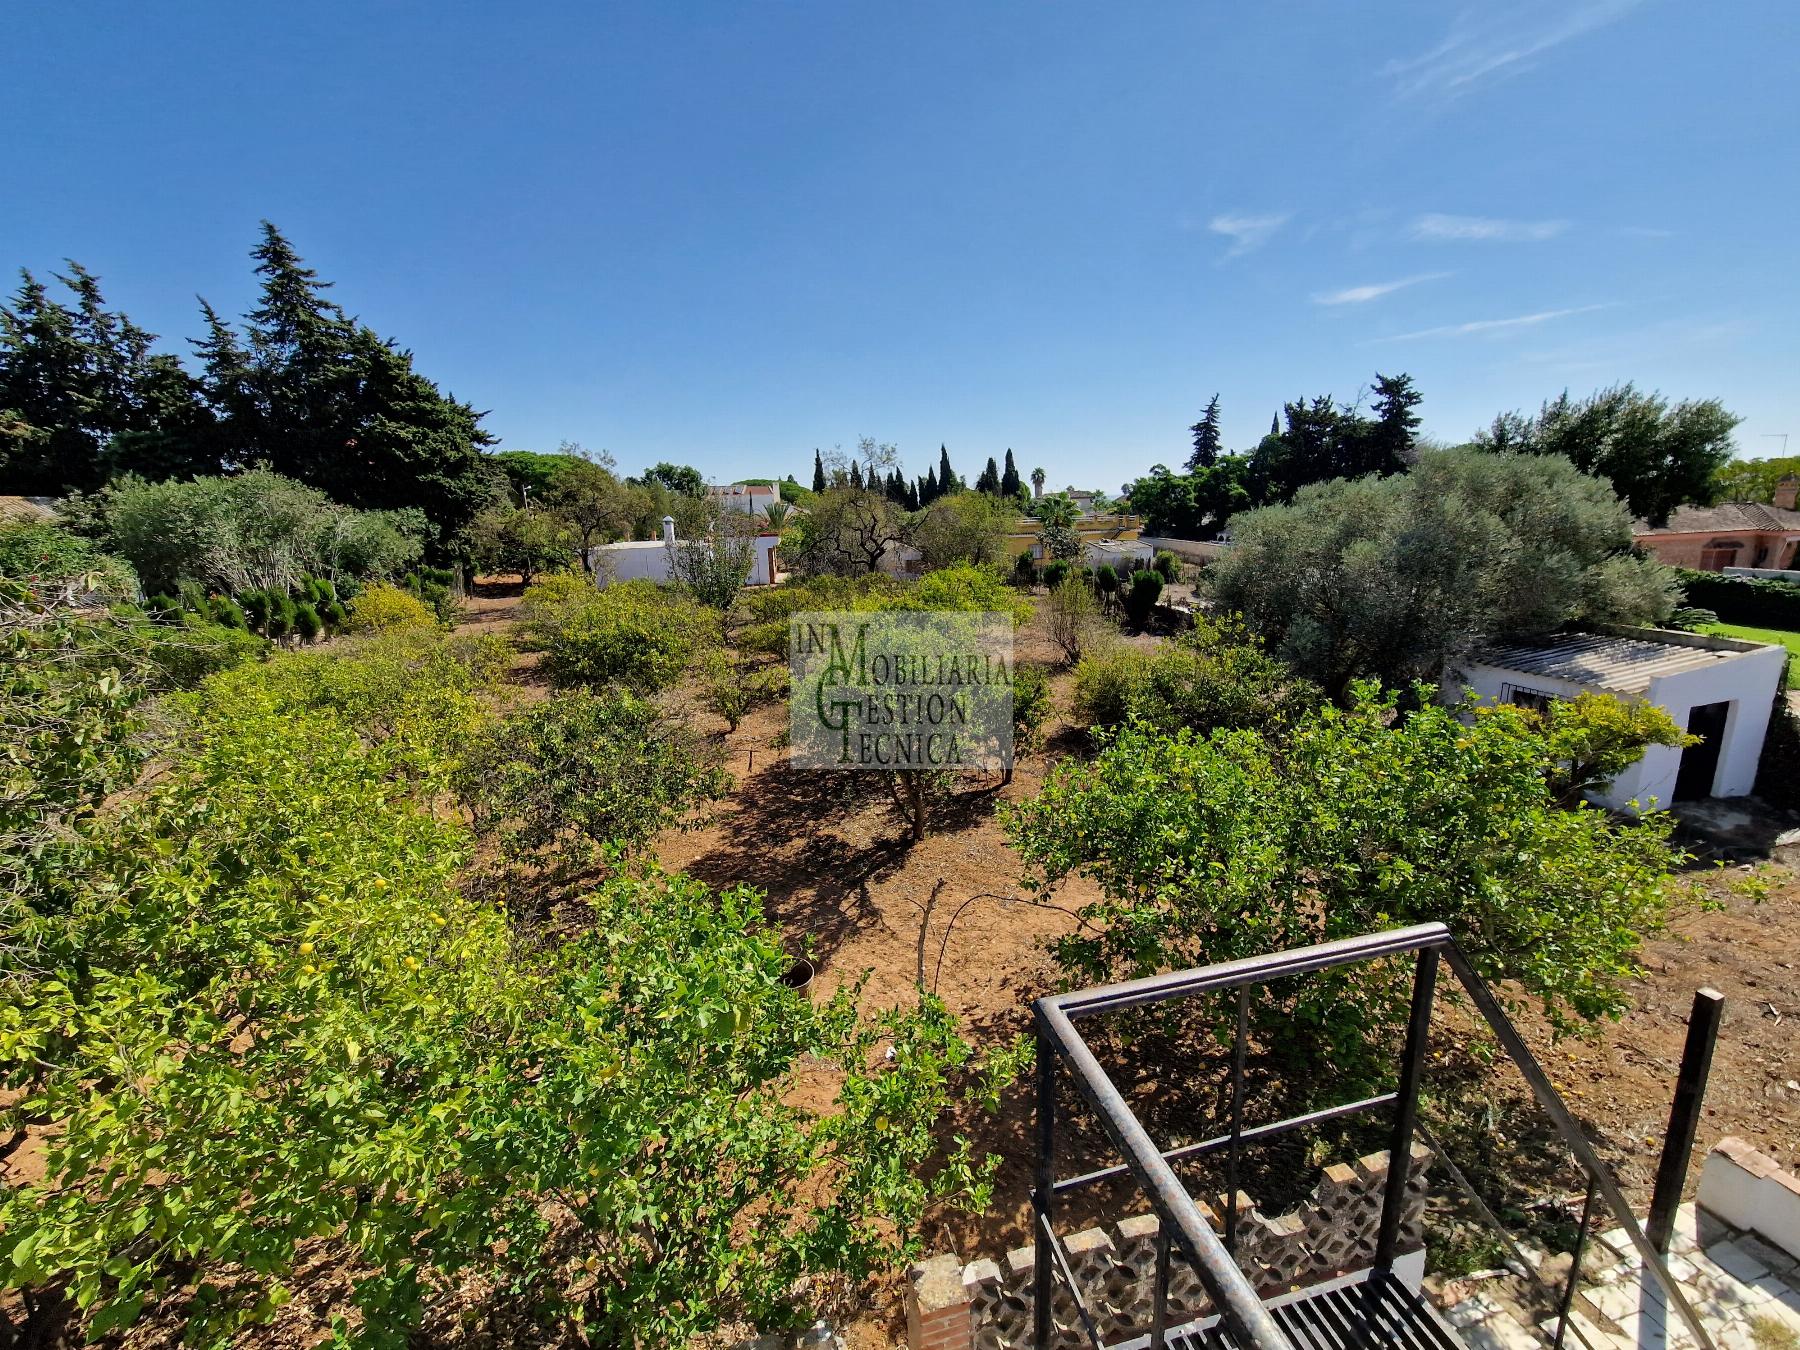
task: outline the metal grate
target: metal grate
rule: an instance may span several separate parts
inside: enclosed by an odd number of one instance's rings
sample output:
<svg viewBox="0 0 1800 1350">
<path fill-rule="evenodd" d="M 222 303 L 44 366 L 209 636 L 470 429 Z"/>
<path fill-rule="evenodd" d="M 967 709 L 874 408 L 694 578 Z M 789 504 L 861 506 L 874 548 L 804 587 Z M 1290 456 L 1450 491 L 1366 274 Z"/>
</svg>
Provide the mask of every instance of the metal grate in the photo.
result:
<svg viewBox="0 0 1800 1350">
<path fill-rule="evenodd" d="M 1378 1277 L 1331 1283 L 1270 1303 L 1271 1313 L 1296 1350 L 1466 1350 L 1466 1346 L 1424 1297 L 1409 1291 L 1395 1279 Z M 1169 1331 L 1167 1345 L 1184 1350 L 1242 1350 L 1241 1344 L 1216 1318 Z M 1147 1344 L 1146 1338 L 1115 1349 L 1134 1350 Z"/>
</svg>

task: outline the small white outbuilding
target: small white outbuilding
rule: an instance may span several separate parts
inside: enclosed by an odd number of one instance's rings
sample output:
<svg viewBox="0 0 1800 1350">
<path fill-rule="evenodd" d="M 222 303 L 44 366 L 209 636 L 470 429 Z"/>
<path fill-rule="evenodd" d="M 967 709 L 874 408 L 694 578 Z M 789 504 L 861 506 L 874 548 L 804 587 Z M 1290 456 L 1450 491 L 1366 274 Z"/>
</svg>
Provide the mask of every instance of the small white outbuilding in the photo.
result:
<svg viewBox="0 0 1800 1350">
<path fill-rule="evenodd" d="M 1677 801 L 1748 795 L 1753 788 L 1763 743 L 1788 656 L 1784 647 L 1666 630 L 1603 627 L 1490 649 L 1462 662 L 1456 677 L 1485 702 L 1517 704 L 1542 709 L 1552 700 L 1599 692 L 1655 704 L 1702 741 L 1683 750 L 1654 745 L 1597 800 L 1612 809 L 1666 807 Z"/>
</svg>

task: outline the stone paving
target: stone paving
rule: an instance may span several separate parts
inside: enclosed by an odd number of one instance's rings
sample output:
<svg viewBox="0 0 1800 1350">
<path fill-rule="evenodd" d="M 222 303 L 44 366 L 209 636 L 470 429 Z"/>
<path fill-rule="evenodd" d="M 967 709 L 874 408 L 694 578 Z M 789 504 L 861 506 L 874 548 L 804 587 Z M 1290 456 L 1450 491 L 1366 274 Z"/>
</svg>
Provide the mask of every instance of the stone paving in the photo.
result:
<svg viewBox="0 0 1800 1350">
<path fill-rule="evenodd" d="M 1667 1267 L 1719 1350 L 1800 1350 L 1800 1261 L 1754 1234 L 1730 1228 L 1687 1203 L 1679 1209 Z M 1592 1238 L 1583 1265 L 1586 1273 L 1570 1319 L 1563 1350 L 1678 1350 L 1697 1350 L 1696 1341 L 1643 1266 L 1622 1227 Z M 1458 1297 L 1443 1311 L 1471 1350 L 1542 1350 L 1555 1339 L 1555 1319 L 1531 1327 L 1529 1317 L 1508 1292 L 1514 1281 L 1503 1272 L 1491 1272 L 1491 1280 L 1465 1279 L 1452 1282 Z M 1567 1259 L 1526 1252 L 1554 1284 L 1567 1275 Z"/>
</svg>

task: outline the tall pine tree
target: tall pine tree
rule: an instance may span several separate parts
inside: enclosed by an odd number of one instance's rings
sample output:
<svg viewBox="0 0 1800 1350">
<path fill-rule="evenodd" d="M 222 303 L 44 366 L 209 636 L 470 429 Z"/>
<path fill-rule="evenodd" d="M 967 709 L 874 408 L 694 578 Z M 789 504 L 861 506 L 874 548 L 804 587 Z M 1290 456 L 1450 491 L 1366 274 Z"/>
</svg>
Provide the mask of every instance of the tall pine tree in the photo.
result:
<svg viewBox="0 0 1800 1350">
<path fill-rule="evenodd" d="M 1386 376 L 1376 373 L 1374 385 L 1374 420 L 1365 435 L 1370 449 L 1361 470 L 1386 475 L 1405 471 L 1416 458 L 1416 438 L 1421 419 L 1413 410 L 1422 400 L 1409 375 Z"/>
<path fill-rule="evenodd" d="M 72 489 L 92 489 L 102 481 L 100 454 L 102 439 L 88 412 L 94 393 L 89 356 L 78 335 L 74 313 L 50 296 L 46 287 L 28 271 L 21 270 L 21 284 L 8 305 L 0 307 L 0 451 L 0 482 L 8 493 L 24 495 L 59 495 Z"/>
<path fill-rule="evenodd" d="M 1000 472 L 998 464 L 994 457 L 989 456 L 984 468 L 977 478 L 976 490 L 990 495 L 997 494 L 1000 487 Z"/>
<path fill-rule="evenodd" d="M 962 485 L 953 472 L 946 446 L 940 445 L 940 458 L 937 475 L 938 483 L 937 495 L 943 495 L 958 490 Z"/>
<path fill-rule="evenodd" d="M 494 439 L 479 426 L 482 413 L 444 393 L 414 369 L 411 354 L 347 317 L 324 293 L 328 288 L 273 225 L 264 221 L 262 241 L 253 252 L 262 283 L 260 303 L 246 318 L 247 343 L 241 345 L 208 307 L 209 337 L 200 344 L 208 365 L 204 384 L 221 409 L 224 433 L 241 461 L 264 460 L 277 471 L 322 489 L 346 504 L 363 508 L 418 507 L 436 527 L 435 555 L 454 556 L 459 533 L 495 492 L 496 472 L 481 451 Z"/>
<path fill-rule="evenodd" d="M 1222 449 L 1220 422 L 1219 396 L 1216 392 L 1207 405 L 1200 420 L 1190 428 L 1193 449 L 1186 463 L 1187 470 L 1190 474 L 1204 468 L 1209 468 L 1217 463 Z"/>
<path fill-rule="evenodd" d="M 815 448 L 815 463 L 812 481 L 812 492 L 819 493 L 826 491 L 829 486 L 822 460 L 822 456 L 819 450 Z"/>
</svg>

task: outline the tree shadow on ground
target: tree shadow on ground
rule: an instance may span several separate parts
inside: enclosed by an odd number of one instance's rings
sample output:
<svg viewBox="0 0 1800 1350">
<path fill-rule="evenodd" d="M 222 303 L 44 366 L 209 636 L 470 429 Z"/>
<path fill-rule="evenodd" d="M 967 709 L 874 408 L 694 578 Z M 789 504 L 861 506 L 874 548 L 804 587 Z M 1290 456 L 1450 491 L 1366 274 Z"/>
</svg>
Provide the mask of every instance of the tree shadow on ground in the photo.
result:
<svg viewBox="0 0 1800 1350">
<path fill-rule="evenodd" d="M 882 914 L 869 895 L 869 885 L 895 873 L 904 863 L 911 842 L 896 819 L 889 835 L 863 844 L 839 837 L 830 826 L 887 804 L 886 788 L 874 775 L 797 771 L 773 764 L 746 780 L 727 809 L 716 820 L 722 842 L 686 865 L 685 872 L 714 887 L 749 885 L 766 893 L 765 911 L 773 922 L 811 936 L 819 956 L 829 956 L 858 931 L 881 922 Z"/>
</svg>

